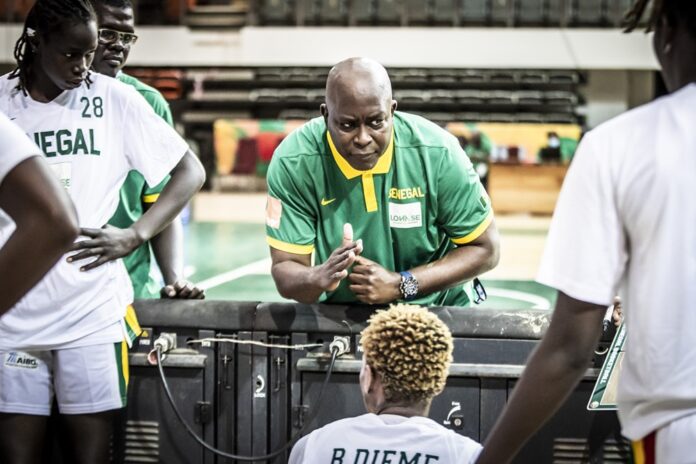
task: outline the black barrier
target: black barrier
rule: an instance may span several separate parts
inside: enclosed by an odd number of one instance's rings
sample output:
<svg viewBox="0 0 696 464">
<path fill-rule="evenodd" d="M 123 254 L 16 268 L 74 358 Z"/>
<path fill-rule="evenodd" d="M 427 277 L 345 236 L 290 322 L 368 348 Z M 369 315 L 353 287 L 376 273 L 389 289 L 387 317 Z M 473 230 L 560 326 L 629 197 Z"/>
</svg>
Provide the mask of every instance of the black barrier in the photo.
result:
<svg viewBox="0 0 696 464">
<path fill-rule="evenodd" d="M 229 453 L 262 455 L 279 448 L 306 423 L 308 432 L 333 420 L 365 413 L 357 382 L 361 356 L 356 350 L 360 332 L 375 308 L 362 306 L 289 304 L 250 302 L 146 300 L 134 304 L 145 332 L 131 354 L 131 382 L 124 431 L 115 442 L 114 463 L 159 462 L 168 464 L 233 463 L 204 450 L 180 427 L 163 393 L 156 369 L 147 364 L 146 357 L 157 337 L 166 332 L 176 339 L 176 347 L 162 363 L 179 409 L 201 437 L 214 446 Z M 454 359 L 445 391 L 434 400 L 429 417 L 461 434 L 483 442 L 503 408 L 530 352 L 548 327 L 550 312 L 537 310 L 507 310 L 443 307 L 431 309 L 450 327 L 454 338 Z M 583 380 L 560 411 L 521 452 L 515 463 L 626 462 L 629 450 L 619 434 L 615 413 L 588 412 L 585 407 L 603 355 L 596 355 Z M 328 345 L 335 335 L 349 336 L 352 352 L 339 358 L 325 392 L 325 400 L 314 417 L 310 417 L 328 365 Z M 303 345 L 302 349 L 286 349 L 277 345 Z M 271 462 L 287 462 L 287 453 Z M 260 342 L 271 347 L 246 342 Z"/>
</svg>

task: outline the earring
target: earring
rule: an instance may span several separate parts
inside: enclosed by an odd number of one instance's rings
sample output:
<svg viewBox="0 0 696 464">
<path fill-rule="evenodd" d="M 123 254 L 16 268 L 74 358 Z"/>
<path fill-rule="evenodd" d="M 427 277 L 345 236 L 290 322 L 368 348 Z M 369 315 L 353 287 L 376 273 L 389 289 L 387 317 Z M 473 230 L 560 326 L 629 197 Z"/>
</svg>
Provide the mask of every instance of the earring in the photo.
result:
<svg viewBox="0 0 696 464">
<path fill-rule="evenodd" d="M 663 53 L 667 54 L 671 52 L 672 48 L 672 43 L 670 42 L 668 43 L 666 43 L 663 48 Z"/>
</svg>

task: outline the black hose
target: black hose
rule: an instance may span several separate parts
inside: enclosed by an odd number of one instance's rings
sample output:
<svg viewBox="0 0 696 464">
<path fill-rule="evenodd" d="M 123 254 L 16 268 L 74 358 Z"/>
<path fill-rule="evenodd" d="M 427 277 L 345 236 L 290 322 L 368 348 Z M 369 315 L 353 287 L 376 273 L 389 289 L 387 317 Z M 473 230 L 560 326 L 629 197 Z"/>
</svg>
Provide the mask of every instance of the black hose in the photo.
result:
<svg viewBox="0 0 696 464">
<path fill-rule="evenodd" d="M 244 456 L 231 454 L 215 448 L 210 445 L 197 435 L 183 417 L 175 403 L 165 376 L 162 364 L 162 351 L 159 345 L 157 349 L 158 368 L 163 387 L 167 397 L 177 418 L 185 428 L 188 434 L 192 436 L 199 444 L 207 450 L 222 457 L 240 461 L 248 461 L 252 462 L 269 460 L 281 454 L 295 443 L 297 439 L 301 437 L 306 427 L 314 418 L 319 409 L 325 388 L 330 379 L 335 362 L 338 355 L 338 349 L 332 349 L 332 354 L 325 378 L 320 390 L 314 409 L 309 417 L 304 423 L 298 432 L 283 446 L 267 455 L 259 456 Z"/>
</svg>

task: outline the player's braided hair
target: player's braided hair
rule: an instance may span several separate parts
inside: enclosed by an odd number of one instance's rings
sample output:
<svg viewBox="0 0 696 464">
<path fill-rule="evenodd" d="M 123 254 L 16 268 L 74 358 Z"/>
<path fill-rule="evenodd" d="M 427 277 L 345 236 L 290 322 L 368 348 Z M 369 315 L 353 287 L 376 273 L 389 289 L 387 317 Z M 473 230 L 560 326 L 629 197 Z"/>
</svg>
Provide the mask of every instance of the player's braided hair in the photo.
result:
<svg viewBox="0 0 696 464">
<path fill-rule="evenodd" d="M 626 13 L 625 20 L 625 31 L 630 32 L 638 27 L 651 2 L 652 1 L 652 7 L 649 14 L 646 31 L 653 30 L 661 17 L 665 16 L 672 25 L 678 20 L 683 21 L 692 35 L 696 36 L 696 0 L 636 0 L 631 9 Z"/>
<path fill-rule="evenodd" d="M 88 0 L 37 0 L 30 10 L 25 21 L 22 33 L 15 45 L 14 52 L 17 67 L 8 77 L 20 79 L 16 88 L 26 94 L 31 84 L 31 75 L 32 67 L 35 57 L 35 51 L 34 46 L 31 42 L 31 38 L 37 36 L 45 37 L 62 28 L 65 23 L 85 23 L 96 20 L 94 9 Z M 88 85 L 92 82 L 87 74 L 86 81 Z"/>
<path fill-rule="evenodd" d="M 407 305 L 393 305 L 387 310 L 377 312 L 370 318 L 368 327 L 362 332 L 361 344 L 367 363 L 380 377 L 384 388 L 386 400 L 390 402 L 417 402 L 431 399 L 443 390 L 452 358 L 453 343 L 450 330 L 437 316 L 423 307 Z"/>
</svg>

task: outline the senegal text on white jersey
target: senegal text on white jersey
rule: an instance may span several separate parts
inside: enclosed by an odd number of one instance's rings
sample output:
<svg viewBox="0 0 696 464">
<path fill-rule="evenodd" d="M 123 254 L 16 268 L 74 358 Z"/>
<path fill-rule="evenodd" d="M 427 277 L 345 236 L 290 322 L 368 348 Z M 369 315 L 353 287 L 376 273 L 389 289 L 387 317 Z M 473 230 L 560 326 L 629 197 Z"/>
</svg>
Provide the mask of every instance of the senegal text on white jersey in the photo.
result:
<svg viewBox="0 0 696 464">
<path fill-rule="evenodd" d="M 186 152 L 187 146 L 183 139 L 155 113 L 143 98 L 131 87 L 109 77 L 91 73 L 91 84 L 83 83 L 79 88 L 65 91 L 49 103 L 39 103 L 16 88 L 18 79 L 0 78 L 0 110 L 24 130 L 43 152 L 46 160 L 70 195 L 75 205 L 80 227 L 97 228 L 105 225 L 116 209 L 119 189 L 130 169 L 142 173 L 149 185 L 156 185 L 170 172 Z M 121 260 L 103 265 L 91 271 L 81 272 L 78 268 L 91 260 L 67 264 L 64 256 L 39 284 L 0 320 L 0 351 L 12 349 L 44 349 L 79 345 L 79 340 L 120 320 L 125 312 L 125 305 L 132 301 L 132 291 Z M 7 230 L 0 230 L 0 244 L 7 240 Z"/>
</svg>

